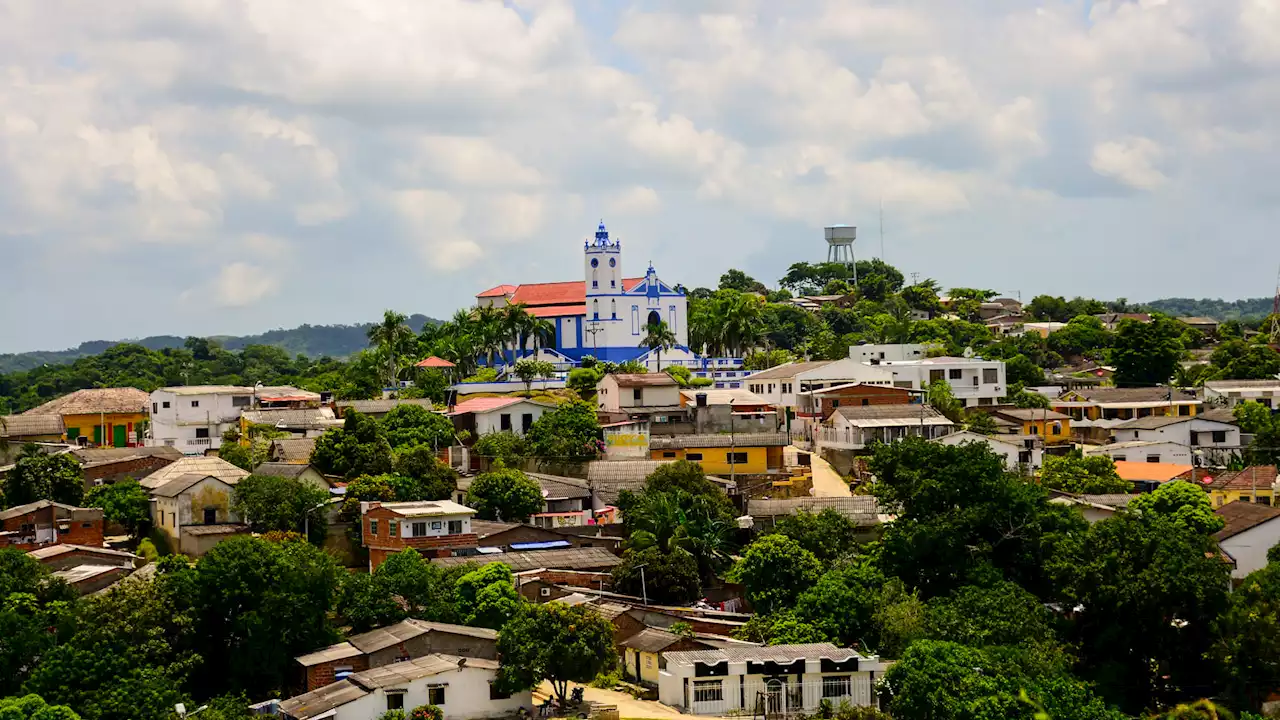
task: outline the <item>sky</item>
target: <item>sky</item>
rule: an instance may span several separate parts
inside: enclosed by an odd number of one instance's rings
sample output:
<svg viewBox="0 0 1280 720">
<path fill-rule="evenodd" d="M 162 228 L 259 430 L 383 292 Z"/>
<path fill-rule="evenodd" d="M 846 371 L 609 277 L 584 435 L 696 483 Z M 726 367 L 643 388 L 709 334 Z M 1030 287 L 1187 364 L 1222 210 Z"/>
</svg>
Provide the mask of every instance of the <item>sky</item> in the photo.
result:
<svg viewBox="0 0 1280 720">
<path fill-rule="evenodd" d="M 651 261 L 667 282 L 710 286 L 731 266 L 773 285 L 792 262 L 825 259 L 824 225 L 857 224 L 859 258 L 881 255 L 890 263 L 946 286 L 981 286 L 1026 299 L 1040 293 L 1140 300 L 1172 296 L 1240 298 L 1272 295 L 1279 261 L 1280 0 L 908 1 L 836 0 L 133 0 L 129 3 L 0 0 L 0 285 L 0 352 L 65 348 L 86 340 L 260 332 L 274 327 L 372 321 L 386 308 L 444 318 L 496 284 L 581 279 L 581 243 L 602 219 L 623 244 L 625 274 L 640 275 Z"/>
</svg>

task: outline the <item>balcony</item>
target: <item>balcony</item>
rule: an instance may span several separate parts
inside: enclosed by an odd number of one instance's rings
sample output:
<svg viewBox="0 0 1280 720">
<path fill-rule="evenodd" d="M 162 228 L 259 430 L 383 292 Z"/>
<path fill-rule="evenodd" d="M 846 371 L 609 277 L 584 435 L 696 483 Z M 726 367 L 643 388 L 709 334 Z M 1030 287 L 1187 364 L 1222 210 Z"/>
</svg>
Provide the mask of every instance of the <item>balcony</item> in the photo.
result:
<svg viewBox="0 0 1280 720">
<path fill-rule="evenodd" d="M 212 438 L 195 438 L 193 439 L 188 439 L 186 442 L 187 445 L 193 447 L 211 447 Z"/>
</svg>

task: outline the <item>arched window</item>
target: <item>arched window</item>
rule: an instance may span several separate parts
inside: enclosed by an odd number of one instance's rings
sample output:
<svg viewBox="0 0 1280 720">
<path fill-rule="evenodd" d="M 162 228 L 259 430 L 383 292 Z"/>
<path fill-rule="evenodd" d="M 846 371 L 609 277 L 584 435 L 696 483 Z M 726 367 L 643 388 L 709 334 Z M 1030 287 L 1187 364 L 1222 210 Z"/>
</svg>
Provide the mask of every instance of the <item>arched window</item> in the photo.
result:
<svg viewBox="0 0 1280 720">
<path fill-rule="evenodd" d="M 633 305 L 631 309 L 631 315 L 632 331 L 633 335 L 639 335 L 639 309 L 637 305 Z"/>
<path fill-rule="evenodd" d="M 593 300 L 593 319 L 598 320 L 599 316 L 598 300 Z"/>
<path fill-rule="evenodd" d="M 616 305 L 616 300 L 611 300 L 611 319 L 617 320 Z"/>
<path fill-rule="evenodd" d="M 592 274 L 592 288 L 598 288 L 597 270 L 593 267 Z"/>
</svg>

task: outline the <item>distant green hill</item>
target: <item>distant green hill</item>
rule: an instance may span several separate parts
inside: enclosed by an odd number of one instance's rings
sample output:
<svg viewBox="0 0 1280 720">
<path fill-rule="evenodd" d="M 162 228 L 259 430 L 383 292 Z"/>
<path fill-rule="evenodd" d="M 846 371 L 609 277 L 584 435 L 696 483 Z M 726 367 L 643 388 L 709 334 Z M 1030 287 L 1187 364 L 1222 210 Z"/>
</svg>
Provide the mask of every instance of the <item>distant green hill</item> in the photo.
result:
<svg viewBox="0 0 1280 720">
<path fill-rule="evenodd" d="M 1216 299 L 1168 298 L 1143 303 L 1143 306 L 1172 316 L 1191 317 L 1208 317 L 1219 321 L 1232 320 L 1258 320 L 1266 317 L 1271 313 L 1273 306 L 1273 297 L 1227 301 Z"/>
<path fill-rule="evenodd" d="M 248 345 L 266 345 L 278 347 L 292 354 L 301 354 L 311 357 L 346 357 L 368 346 L 366 333 L 371 324 L 349 325 L 304 325 L 295 328 L 271 330 L 261 334 L 245 336 L 214 336 L 210 338 L 229 350 L 239 350 Z M 160 335 L 134 340 L 105 341 L 101 340 L 84 342 L 75 348 L 58 351 L 40 351 L 12 354 L 0 354 L 0 374 L 27 370 L 47 364 L 65 364 L 86 356 L 96 355 L 121 342 L 132 342 L 153 350 L 181 347 L 186 338 L 169 335 Z M 407 322 L 417 333 L 425 324 L 440 322 L 424 315 L 414 313 Z"/>
</svg>

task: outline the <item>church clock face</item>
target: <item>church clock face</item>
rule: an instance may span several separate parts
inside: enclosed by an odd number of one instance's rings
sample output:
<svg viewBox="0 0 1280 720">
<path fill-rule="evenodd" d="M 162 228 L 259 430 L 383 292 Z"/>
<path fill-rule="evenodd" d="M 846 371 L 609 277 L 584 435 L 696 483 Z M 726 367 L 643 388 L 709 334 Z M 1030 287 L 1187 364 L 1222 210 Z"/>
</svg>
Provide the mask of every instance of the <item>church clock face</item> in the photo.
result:
<svg viewBox="0 0 1280 720">
<path fill-rule="evenodd" d="M 609 262 L 610 267 L 615 267 L 616 265 L 616 258 L 611 258 L 610 257 Z"/>
<path fill-rule="evenodd" d="M 590 263 L 592 268 L 598 267 L 599 263 L 598 259 L 594 258 L 592 258 Z"/>
</svg>

